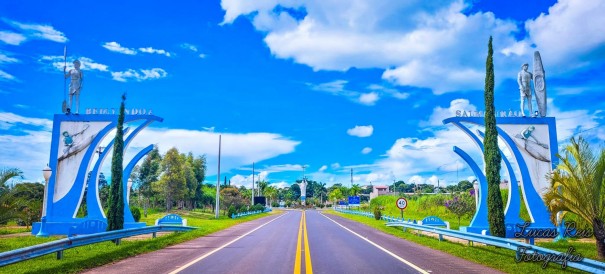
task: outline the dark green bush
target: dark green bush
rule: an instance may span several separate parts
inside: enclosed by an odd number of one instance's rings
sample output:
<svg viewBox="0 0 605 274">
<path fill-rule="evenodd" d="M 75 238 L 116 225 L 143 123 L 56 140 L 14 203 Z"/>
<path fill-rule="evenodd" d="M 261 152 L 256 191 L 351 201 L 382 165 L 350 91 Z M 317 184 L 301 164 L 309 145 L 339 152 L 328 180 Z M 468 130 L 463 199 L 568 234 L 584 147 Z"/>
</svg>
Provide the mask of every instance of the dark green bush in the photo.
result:
<svg viewBox="0 0 605 274">
<path fill-rule="evenodd" d="M 373 213 L 376 220 L 380 220 L 382 215 L 380 208 L 378 206 L 374 208 L 374 212 Z"/>
<path fill-rule="evenodd" d="M 139 222 L 139 221 L 141 217 L 141 212 L 140 208 L 136 207 L 131 207 L 130 210 L 134 219 L 135 222 Z"/>
<path fill-rule="evenodd" d="M 229 218 L 233 218 L 233 214 L 234 215 L 237 213 L 236 208 L 232 205 L 228 208 L 228 212 L 227 213 Z"/>
</svg>

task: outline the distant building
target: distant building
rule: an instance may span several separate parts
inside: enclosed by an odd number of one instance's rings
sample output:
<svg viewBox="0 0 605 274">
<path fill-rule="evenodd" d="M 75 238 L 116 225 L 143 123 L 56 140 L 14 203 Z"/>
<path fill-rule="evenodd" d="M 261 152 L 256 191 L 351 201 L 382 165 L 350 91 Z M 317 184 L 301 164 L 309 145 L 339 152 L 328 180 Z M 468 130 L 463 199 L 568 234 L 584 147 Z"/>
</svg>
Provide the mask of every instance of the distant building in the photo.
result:
<svg viewBox="0 0 605 274">
<path fill-rule="evenodd" d="M 508 189 L 508 182 L 509 184 L 508 180 L 502 180 L 499 186 L 500 189 Z"/>
<path fill-rule="evenodd" d="M 384 195 L 388 195 L 390 194 L 389 187 L 387 186 L 373 186 L 373 190 L 371 194 L 370 192 L 370 200 L 379 196 Z"/>
</svg>

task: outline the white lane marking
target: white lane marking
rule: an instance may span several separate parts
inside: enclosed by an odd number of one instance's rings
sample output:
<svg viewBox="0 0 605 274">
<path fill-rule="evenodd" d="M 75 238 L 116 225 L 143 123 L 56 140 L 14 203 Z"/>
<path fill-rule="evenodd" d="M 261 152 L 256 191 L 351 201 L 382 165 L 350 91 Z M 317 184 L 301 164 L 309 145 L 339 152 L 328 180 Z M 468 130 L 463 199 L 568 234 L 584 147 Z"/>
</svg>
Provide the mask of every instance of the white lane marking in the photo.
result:
<svg viewBox="0 0 605 274">
<path fill-rule="evenodd" d="M 290 212 L 286 212 L 286 213 L 279 216 L 259 226 L 254 229 L 223 245 L 217 248 L 212 251 L 201 256 L 188 263 L 173 271 L 168 274 L 175 274 L 180 272 L 194 264 L 213 254 L 218 251 L 230 245 L 244 237 L 250 234 L 264 226 L 284 216 Z"/>
<path fill-rule="evenodd" d="M 366 241 L 379 249 L 395 258 L 400 261 L 415 269 L 421 273 L 425 274 L 429 274 L 430 273 L 426 271 L 406 260 L 393 253 L 377 244 L 366 238 L 353 231 L 337 222 L 323 214 L 324 213 L 320 213 L 321 215 L 330 220 L 344 229 L 350 232 L 356 236 Z"/>
</svg>

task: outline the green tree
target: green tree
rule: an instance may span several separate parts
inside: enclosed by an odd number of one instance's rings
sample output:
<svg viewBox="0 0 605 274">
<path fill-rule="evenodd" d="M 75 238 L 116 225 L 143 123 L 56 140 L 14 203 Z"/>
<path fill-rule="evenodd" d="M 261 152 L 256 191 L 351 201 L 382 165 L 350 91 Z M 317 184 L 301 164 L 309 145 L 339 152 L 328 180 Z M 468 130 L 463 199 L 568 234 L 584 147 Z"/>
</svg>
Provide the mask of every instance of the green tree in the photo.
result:
<svg viewBox="0 0 605 274">
<path fill-rule="evenodd" d="M 605 259 L 605 149 L 595 150 L 591 149 L 587 141 L 581 137 L 577 141 L 573 137 L 570 143 L 563 150 L 564 155 L 558 155 L 561 161 L 553 172 L 550 177 L 550 187 L 544 195 L 544 199 L 547 206 L 551 213 L 551 219 L 555 224 L 558 221 L 556 217 L 557 212 L 562 212 L 562 217 L 569 213 L 578 216 L 583 219 L 592 226 L 595 238 L 598 257 L 602 260 Z"/>
<path fill-rule="evenodd" d="M 126 97 L 124 93 L 121 102 L 117 125 L 116 135 L 114 141 L 112 158 L 111 173 L 110 200 L 107 218 L 108 222 L 108 231 L 123 229 L 124 221 L 124 202 L 123 191 L 124 193 L 123 184 L 123 155 L 124 145 L 123 134 L 124 114 Z"/>
<path fill-rule="evenodd" d="M 458 190 L 461 191 L 466 191 L 470 189 L 473 189 L 473 184 L 467 180 L 463 180 L 458 183 Z"/>
<path fill-rule="evenodd" d="M 183 194 L 179 207 L 183 208 L 186 207 L 189 209 L 193 208 L 195 204 L 195 198 L 196 190 L 198 183 L 194 170 L 193 165 L 194 159 L 193 155 L 190 151 L 187 155 L 181 154 L 185 178 L 186 178 L 186 187 Z"/>
<path fill-rule="evenodd" d="M 185 192 L 187 180 L 184 166 L 184 162 L 177 149 L 173 147 L 174 148 L 169 149 L 163 158 L 161 169 L 162 173 L 160 180 L 154 185 L 155 190 L 159 192 L 164 200 L 167 211 L 171 210 L 174 202 L 182 198 Z"/>
<path fill-rule="evenodd" d="M 328 194 L 329 199 L 335 203 L 338 201 L 343 199 L 344 197 L 343 192 L 342 194 L 341 188 L 336 188 Z"/>
<path fill-rule="evenodd" d="M 8 221 L 18 216 L 17 208 L 22 205 L 22 201 L 15 199 L 14 194 L 6 183 L 13 178 L 22 176 L 22 172 L 18 169 L 14 168 L 0 170 L 0 224 L 4 224 Z"/>
<path fill-rule="evenodd" d="M 158 177 L 160 173 L 161 163 L 162 159 L 157 146 L 154 146 L 153 150 L 147 155 L 143 161 L 139 170 L 139 176 L 138 180 L 139 184 L 139 190 L 141 194 L 144 198 L 143 206 L 144 210 L 144 215 L 147 216 L 147 209 L 150 205 L 151 198 L 155 195 L 155 193 L 152 187 L 152 184 L 158 181 Z"/>
<path fill-rule="evenodd" d="M 321 204 L 322 202 L 323 204 L 324 199 L 327 198 L 327 193 L 326 184 L 321 182 L 320 182 L 316 184 L 315 183 L 313 191 L 315 196 L 315 197 L 319 198 Z"/>
<path fill-rule="evenodd" d="M 13 200 L 18 201 L 18 204 L 14 209 L 17 211 L 19 225 L 31 226 L 32 223 L 41 219 L 42 210 L 42 206 L 44 198 L 44 185 L 39 183 L 24 182 L 15 185 L 11 190 Z"/>
<path fill-rule="evenodd" d="M 458 226 L 460 225 L 460 221 L 462 217 L 471 215 L 475 212 L 476 208 L 474 199 L 469 195 L 463 192 L 462 194 L 454 196 L 452 200 L 445 201 L 445 205 L 446 209 L 456 215 L 458 220 Z"/>
<path fill-rule="evenodd" d="M 226 187 L 220 191 L 221 199 L 221 205 L 222 209 L 226 211 L 228 209 L 232 206 L 236 208 L 241 208 L 244 204 L 245 206 L 246 202 L 240 193 L 240 192 L 237 188 L 233 187 Z"/>
<path fill-rule="evenodd" d="M 361 186 L 360 188 L 359 184 L 353 184 L 351 188 L 350 187 L 349 191 L 352 196 L 357 196 L 361 191 Z"/>
<path fill-rule="evenodd" d="M 492 37 L 490 35 L 488 46 L 488 54 L 486 62 L 485 95 L 485 127 L 484 150 L 484 158 L 486 174 L 488 185 L 487 201 L 488 203 L 488 220 L 490 228 L 490 233 L 492 236 L 505 237 L 504 211 L 501 193 L 499 188 L 500 180 L 501 158 L 498 146 L 498 134 L 496 128 L 496 123 L 494 101 L 494 82 L 495 80 L 493 62 L 493 58 Z"/>
<path fill-rule="evenodd" d="M 266 187 L 264 191 L 264 195 L 269 198 L 268 204 L 271 205 L 273 200 L 277 197 L 278 193 L 278 190 L 273 186 L 270 185 Z"/>
<path fill-rule="evenodd" d="M 197 182 L 195 193 L 195 201 L 196 203 L 195 208 L 201 205 L 205 205 L 207 197 L 204 197 L 204 191 L 203 191 L 206 169 L 206 159 L 204 154 L 203 156 L 199 156 L 193 160 L 192 166 Z M 216 195 L 214 194 L 211 196 L 213 197 Z"/>
</svg>

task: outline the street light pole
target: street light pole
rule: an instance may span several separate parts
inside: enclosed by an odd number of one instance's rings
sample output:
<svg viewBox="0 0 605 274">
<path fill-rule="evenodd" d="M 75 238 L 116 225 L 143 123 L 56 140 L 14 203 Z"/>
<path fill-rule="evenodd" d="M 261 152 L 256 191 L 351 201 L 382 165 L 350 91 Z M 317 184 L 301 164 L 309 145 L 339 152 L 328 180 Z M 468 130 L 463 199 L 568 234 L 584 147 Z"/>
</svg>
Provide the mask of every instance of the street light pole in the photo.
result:
<svg viewBox="0 0 605 274">
<path fill-rule="evenodd" d="M 40 227 L 38 232 L 35 237 L 46 237 L 50 236 L 46 233 L 45 223 L 46 225 L 46 212 L 47 208 L 46 201 L 42 201 L 44 202 Z M 52 174 L 52 170 L 48 165 L 41 171 L 43 172 L 43 176 L 45 180 L 44 197 L 44 199 L 48 199 L 47 195 L 48 193 L 48 188 L 49 178 L 50 178 Z"/>
<path fill-rule="evenodd" d="M 221 147 L 221 135 L 219 135 L 219 144 L 218 163 L 218 167 L 217 182 L 216 186 L 215 213 L 215 218 L 219 219 L 219 209 L 220 189 L 220 167 Z"/>
<path fill-rule="evenodd" d="M 255 175 L 255 164 L 253 161 L 252 177 L 252 181 L 251 198 L 251 206 L 254 206 L 254 191 Z"/>
</svg>

